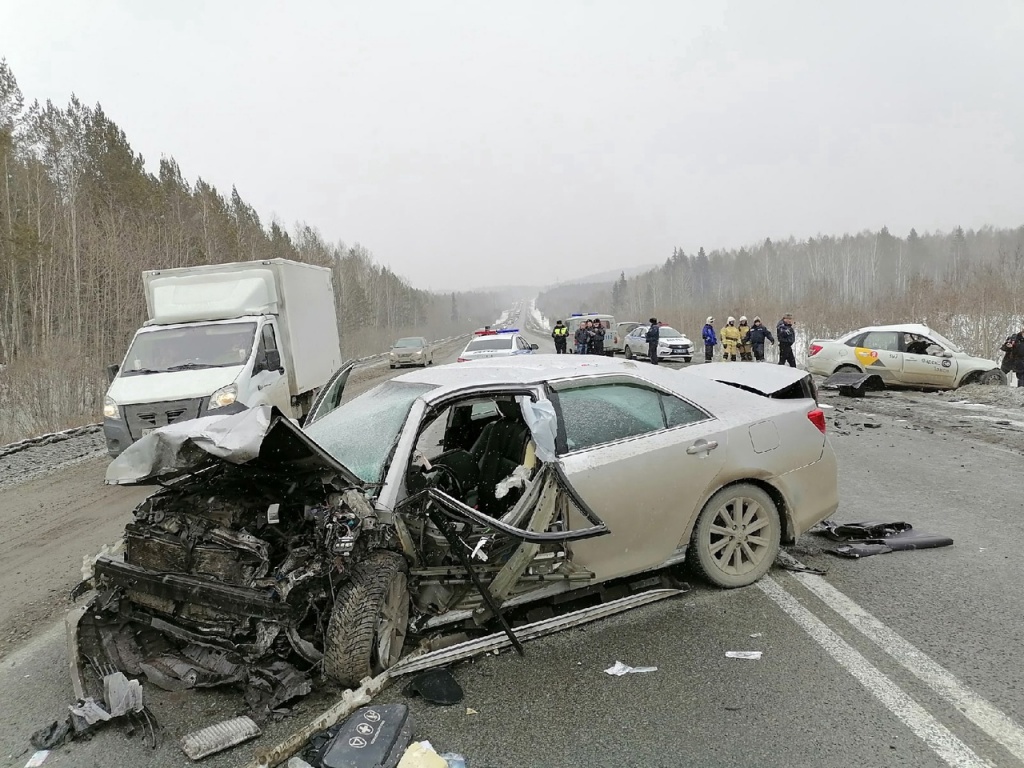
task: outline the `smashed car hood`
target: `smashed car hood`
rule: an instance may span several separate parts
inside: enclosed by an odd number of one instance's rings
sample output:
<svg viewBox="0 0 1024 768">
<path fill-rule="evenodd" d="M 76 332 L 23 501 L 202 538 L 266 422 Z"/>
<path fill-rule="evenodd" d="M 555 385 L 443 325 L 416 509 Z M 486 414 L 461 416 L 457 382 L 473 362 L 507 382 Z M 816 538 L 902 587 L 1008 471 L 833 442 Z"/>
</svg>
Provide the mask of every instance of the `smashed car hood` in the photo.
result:
<svg viewBox="0 0 1024 768">
<path fill-rule="evenodd" d="M 258 467 L 290 465 L 306 468 L 319 467 L 335 473 L 353 486 L 362 486 L 363 482 L 350 470 L 331 456 L 303 432 L 300 427 L 273 406 L 263 405 L 232 414 L 209 416 L 177 423 L 155 430 L 130 446 L 109 464 L 105 482 L 114 485 L 138 484 L 159 479 L 168 479 L 222 462 Z"/>
<path fill-rule="evenodd" d="M 720 383 L 740 385 L 769 397 L 808 376 L 806 371 L 785 366 L 751 362 L 713 362 L 687 368 L 679 372 L 685 375 L 694 375 Z"/>
</svg>

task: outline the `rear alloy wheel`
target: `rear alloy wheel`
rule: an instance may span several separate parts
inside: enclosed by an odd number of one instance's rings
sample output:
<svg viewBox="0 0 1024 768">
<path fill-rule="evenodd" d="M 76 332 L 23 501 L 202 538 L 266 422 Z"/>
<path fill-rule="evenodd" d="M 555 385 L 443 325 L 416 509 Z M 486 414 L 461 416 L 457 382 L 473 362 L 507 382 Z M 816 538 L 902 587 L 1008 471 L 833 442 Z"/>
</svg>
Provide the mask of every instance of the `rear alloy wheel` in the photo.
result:
<svg viewBox="0 0 1024 768">
<path fill-rule="evenodd" d="M 781 534 L 781 523 L 778 509 L 767 493 L 756 486 L 742 483 L 723 488 L 709 500 L 702 511 L 692 534 L 687 560 L 711 583 L 721 588 L 732 588 L 750 585 L 758 580 L 769 570 L 779 551 Z"/>
<path fill-rule="evenodd" d="M 993 369 L 980 374 L 975 380 L 976 382 L 983 385 L 989 385 L 994 386 L 1007 384 L 1007 376 L 999 369 Z"/>
<path fill-rule="evenodd" d="M 633 353 L 631 349 L 627 345 L 624 349 L 624 357 L 627 359 L 633 359 Z"/>
<path fill-rule="evenodd" d="M 324 670 L 328 677 L 346 686 L 357 687 L 363 678 L 377 675 L 394 665 L 401 656 L 408 628 L 410 601 L 404 557 L 392 552 L 380 551 L 370 554 L 365 560 L 352 568 L 347 582 L 339 588 L 325 636 Z"/>
</svg>

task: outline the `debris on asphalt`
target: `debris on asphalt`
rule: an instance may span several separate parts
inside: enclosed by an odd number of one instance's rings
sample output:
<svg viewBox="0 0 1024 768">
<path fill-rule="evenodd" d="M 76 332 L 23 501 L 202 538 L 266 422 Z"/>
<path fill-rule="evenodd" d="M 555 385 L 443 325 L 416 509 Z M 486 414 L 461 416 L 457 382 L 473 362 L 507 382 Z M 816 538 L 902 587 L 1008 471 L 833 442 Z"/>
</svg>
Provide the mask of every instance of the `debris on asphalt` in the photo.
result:
<svg viewBox="0 0 1024 768">
<path fill-rule="evenodd" d="M 448 764 L 433 748 L 428 741 L 412 743 L 405 752 L 396 768 L 448 768 Z"/>
<path fill-rule="evenodd" d="M 760 660 L 762 656 L 763 651 L 730 651 L 725 653 L 726 658 L 756 660 Z"/>
<path fill-rule="evenodd" d="M 650 666 L 642 667 L 633 667 L 625 664 L 620 661 L 616 661 L 614 665 L 604 671 L 608 674 L 614 676 L 622 676 L 627 674 L 646 673 L 655 672 L 659 668 Z"/>
<path fill-rule="evenodd" d="M 135 679 L 129 679 L 121 672 L 103 669 L 102 685 L 103 691 L 102 702 L 90 696 L 78 700 L 68 707 L 69 713 L 63 721 L 56 721 L 32 734 L 29 742 L 38 750 L 52 750 L 68 742 L 91 734 L 97 728 L 108 722 L 119 721 L 126 723 L 129 737 L 137 727 L 143 731 L 144 744 L 156 748 L 158 723 L 143 702 L 141 683 Z"/>
<path fill-rule="evenodd" d="M 466 714 L 467 716 L 480 714 L 477 710 L 467 707 L 466 710 Z"/>
<path fill-rule="evenodd" d="M 448 669 L 440 668 L 425 671 L 415 676 L 403 689 L 403 694 L 410 697 L 418 695 L 428 702 L 445 706 L 457 704 L 463 700 L 464 694 L 463 690 L 452 674 Z"/>
<path fill-rule="evenodd" d="M 386 766 L 404 765 L 404 756 L 412 739 L 413 721 L 407 705 L 400 704 L 361 707 L 344 721 L 313 735 L 300 757 L 315 768 L 334 768 L 342 766 Z M 409 765 L 431 765 L 428 763 L 413 763 Z M 399 755 L 403 761 L 399 764 Z M 440 765 L 444 768 L 443 760 Z"/>
<path fill-rule="evenodd" d="M 42 765 L 50 754 L 50 750 L 41 750 L 34 753 L 30 758 L 25 765 L 25 768 L 37 768 Z"/>
<path fill-rule="evenodd" d="M 748 635 L 752 638 L 759 638 L 763 636 L 763 633 L 757 632 L 759 633 L 755 633 Z"/>
<path fill-rule="evenodd" d="M 883 380 L 876 374 L 866 374 L 859 371 L 843 370 L 833 374 L 822 383 L 821 387 L 827 389 L 838 389 L 840 395 L 846 397 L 853 397 L 857 398 L 864 397 L 867 391 L 881 391 L 885 389 Z"/>
<path fill-rule="evenodd" d="M 257 723 L 247 716 L 241 716 L 224 721 L 185 735 L 181 740 L 181 748 L 191 760 L 196 761 L 213 754 L 223 751 L 261 735 L 261 730 Z"/>
<path fill-rule="evenodd" d="M 466 758 L 458 753 L 445 753 L 440 755 L 441 758 L 445 760 L 448 768 L 467 768 Z"/>
<path fill-rule="evenodd" d="M 844 544 L 827 550 L 832 554 L 855 559 L 898 551 L 904 551 L 952 546 L 954 542 L 951 537 L 914 531 L 912 525 L 906 522 L 890 522 L 872 521 L 856 523 L 839 523 L 830 520 L 825 520 L 810 531 Z"/>
</svg>

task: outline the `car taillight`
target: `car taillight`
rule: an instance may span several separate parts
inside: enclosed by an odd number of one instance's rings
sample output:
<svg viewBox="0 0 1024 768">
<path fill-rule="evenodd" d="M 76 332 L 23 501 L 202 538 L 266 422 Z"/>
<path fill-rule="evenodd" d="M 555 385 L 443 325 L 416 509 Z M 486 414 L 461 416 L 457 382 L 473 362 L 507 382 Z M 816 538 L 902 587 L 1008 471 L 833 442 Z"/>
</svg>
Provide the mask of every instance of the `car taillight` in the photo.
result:
<svg viewBox="0 0 1024 768">
<path fill-rule="evenodd" d="M 809 347 L 809 356 L 814 356 L 824 348 L 820 345 L 816 344 L 811 344 Z"/>
<path fill-rule="evenodd" d="M 619 338 L 617 334 L 613 336 L 613 343 L 617 345 L 619 342 Z"/>
<path fill-rule="evenodd" d="M 808 412 L 807 415 L 808 419 L 824 434 L 826 433 L 826 418 L 823 410 L 819 409 L 815 409 Z"/>
<path fill-rule="evenodd" d="M 466 362 L 469 360 L 465 358 L 459 357 L 457 360 L 457 362 L 461 363 L 462 362 Z"/>
</svg>

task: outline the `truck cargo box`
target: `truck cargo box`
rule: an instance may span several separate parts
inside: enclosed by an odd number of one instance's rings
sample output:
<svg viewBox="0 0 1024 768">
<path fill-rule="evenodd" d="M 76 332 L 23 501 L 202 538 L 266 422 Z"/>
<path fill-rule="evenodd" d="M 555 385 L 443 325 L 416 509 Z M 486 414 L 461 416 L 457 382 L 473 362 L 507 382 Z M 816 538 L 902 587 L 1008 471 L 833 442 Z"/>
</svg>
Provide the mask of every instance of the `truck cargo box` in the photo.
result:
<svg viewBox="0 0 1024 768">
<path fill-rule="evenodd" d="M 266 260 L 147 271 L 143 275 L 149 318 L 147 325 L 161 325 L 231 319 L 237 317 L 272 315 L 278 319 L 280 338 L 278 342 L 294 396 L 322 385 L 340 365 L 341 360 L 332 271 L 326 268 L 283 259 Z"/>
</svg>

